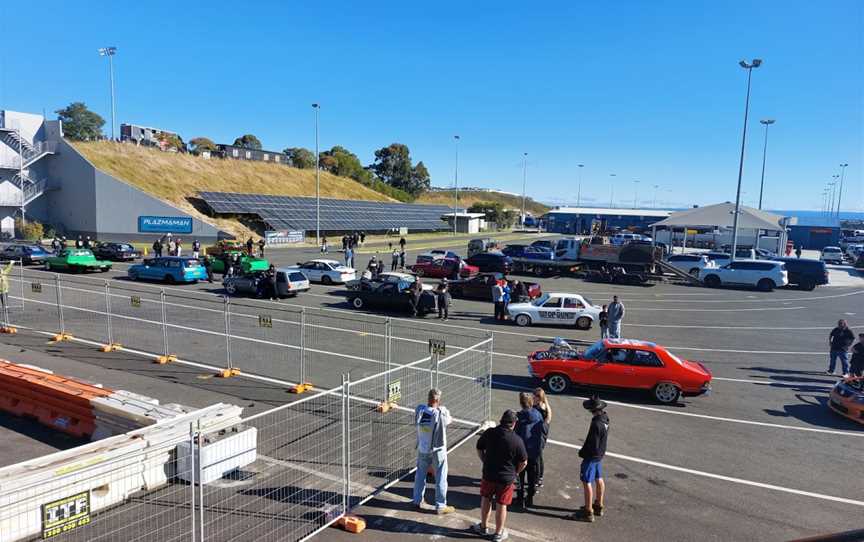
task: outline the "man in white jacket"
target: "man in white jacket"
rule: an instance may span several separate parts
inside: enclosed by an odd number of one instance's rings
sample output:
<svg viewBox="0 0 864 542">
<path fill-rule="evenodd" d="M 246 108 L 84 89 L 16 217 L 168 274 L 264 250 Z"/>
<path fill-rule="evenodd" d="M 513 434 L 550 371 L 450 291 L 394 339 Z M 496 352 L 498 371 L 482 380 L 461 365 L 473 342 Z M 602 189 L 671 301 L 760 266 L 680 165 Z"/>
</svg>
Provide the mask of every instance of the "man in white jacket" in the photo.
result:
<svg viewBox="0 0 864 542">
<path fill-rule="evenodd" d="M 426 474 L 430 467 L 434 468 L 436 493 L 435 502 L 438 515 L 453 513 L 455 508 L 446 504 L 447 482 L 447 459 L 446 426 L 450 424 L 452 419 L 448 409 L 440 404 L 441 394 L 440 390 L 434 388 L 429 390 L 427 404 L 418 405 L 415 409 L 415 424 L 417 431 L 417 468 L 415 475 L 413 498 L 413 504 L 417 510 L 421 510 L 426 486 Z"/>
</svg>

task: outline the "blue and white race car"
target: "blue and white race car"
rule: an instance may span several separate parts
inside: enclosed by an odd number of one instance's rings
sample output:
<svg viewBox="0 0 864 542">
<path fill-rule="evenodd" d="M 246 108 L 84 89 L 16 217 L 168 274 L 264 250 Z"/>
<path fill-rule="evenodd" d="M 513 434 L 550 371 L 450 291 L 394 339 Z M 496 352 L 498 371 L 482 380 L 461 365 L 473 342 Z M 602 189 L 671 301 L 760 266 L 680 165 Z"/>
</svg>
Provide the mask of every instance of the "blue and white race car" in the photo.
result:
<svg viewBox="0 0 864 542">
<path fill-rule="evenodd" d="M 508 308 L 508 313 L 518 326 L 541 325 L 574 326 L 578 329 L 583 330 L 590 329 L 599 318 L 601 307 L 594 305 L 591 300 L 578 294 L 566 293 L 545 293 L 541 296 L 529 302 L 521 303 L 509 303 Z"/>
</svg>

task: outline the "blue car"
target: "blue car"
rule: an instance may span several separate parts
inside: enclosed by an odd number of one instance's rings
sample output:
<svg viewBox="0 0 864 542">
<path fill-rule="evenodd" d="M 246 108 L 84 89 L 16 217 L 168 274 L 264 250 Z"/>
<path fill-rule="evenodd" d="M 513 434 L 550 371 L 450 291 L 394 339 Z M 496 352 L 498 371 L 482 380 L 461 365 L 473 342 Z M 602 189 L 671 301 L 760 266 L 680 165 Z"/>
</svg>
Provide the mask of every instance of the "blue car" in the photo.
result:
<svg viewBox="0 0 864 542">
<path fill-rule="evenodd" d="M 128 278 L 132 280 L 145 280 L 162 281 L 170 284 L 195 282 L 208 279 L 206 270 L 197 259 L 184 257 L 176 257 L 170 256 L 146 259 L 140 264 L 132 265 L 127 272 Z"/>
<path fill-rule="evenodd" d="M 552 260 L 554 256 L 551 249 L 542 246 L 524 245 L 508 245 L 500 252 L 512 258 L 521 258 L 539 260 Z"/>
</svg>

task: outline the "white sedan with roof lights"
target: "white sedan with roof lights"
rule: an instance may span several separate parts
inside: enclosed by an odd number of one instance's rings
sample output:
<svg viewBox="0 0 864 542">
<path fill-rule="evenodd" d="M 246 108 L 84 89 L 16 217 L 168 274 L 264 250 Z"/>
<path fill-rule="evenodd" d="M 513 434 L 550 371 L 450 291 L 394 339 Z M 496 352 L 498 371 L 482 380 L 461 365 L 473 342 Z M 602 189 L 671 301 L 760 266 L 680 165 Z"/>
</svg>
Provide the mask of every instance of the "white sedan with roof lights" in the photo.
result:
<svg viewBox="0 0 864 542">
<path fill-rule="evenodd" d="M 541 325 L 571 325 L 582 330 L 590 329 L 594 322 L 598 320 L 602 308 L 595 305 L 587 298 L 578 294 L 564 293 L 547 293 L 530 302 L 522 303 L 509 303 L 508 308 L 508 313 L 518 326 Z"/>
</svg>

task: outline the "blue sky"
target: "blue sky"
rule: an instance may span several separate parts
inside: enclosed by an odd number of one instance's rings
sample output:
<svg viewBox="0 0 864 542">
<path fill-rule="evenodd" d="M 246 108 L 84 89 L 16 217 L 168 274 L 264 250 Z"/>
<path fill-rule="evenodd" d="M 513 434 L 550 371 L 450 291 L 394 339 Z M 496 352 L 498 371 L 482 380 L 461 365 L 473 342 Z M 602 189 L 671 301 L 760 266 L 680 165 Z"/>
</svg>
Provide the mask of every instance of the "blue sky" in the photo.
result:
<svg viewBox="0 0 864 542">
<path fill-rule="evenodd" d="M 755 71 L 744 180 L 744 203 L 756 203 L 763 145 L 760 118 L 777 118 L 770 132 L 765 202 L 769 209 L 819 209 L 822 189 L 843 162 L 848 162 L 843 209 L 864 210 L 864 109 L 864 3 L 859 0 L 668 1 L 568 2 L 315 2 L 186 3 L 162 1 L 130 2 L 0 2 L 6 47 L 0 48 L 0 108 L 49 113 L 73 101 L 84 101 L 108 120 L 109 104 L 106 61 L 95 53 L 99 46 L 116 45 L 117 120 L 171 129 L 187 139 L 202 135 L 223 143 L 251 131 L 270 149 L 314 145 L 312 102 L 321 102 L 321 148 L 341 144 L 371 163 L 375 149 L 395 141 L 409 145 L 415 160 L 424 160 L 437 187 L 453 184 L 454 134 L 460 134 L 460 184 L 522 191 L 522 152 L 529 152 L 528 193 L 540 200 L 576 203 L 578 163 L 583 163 L 583 202 L 608 206 L 613 178 L 616 206 L 632 206 L 637 179 L 640 205 L 652 205 L 657 184 L 659 205 L 681 206 L 734 200 L 747 73 L 736 64 L 742 58 L 762 57 L 764 65 Z"/>
</svg>

